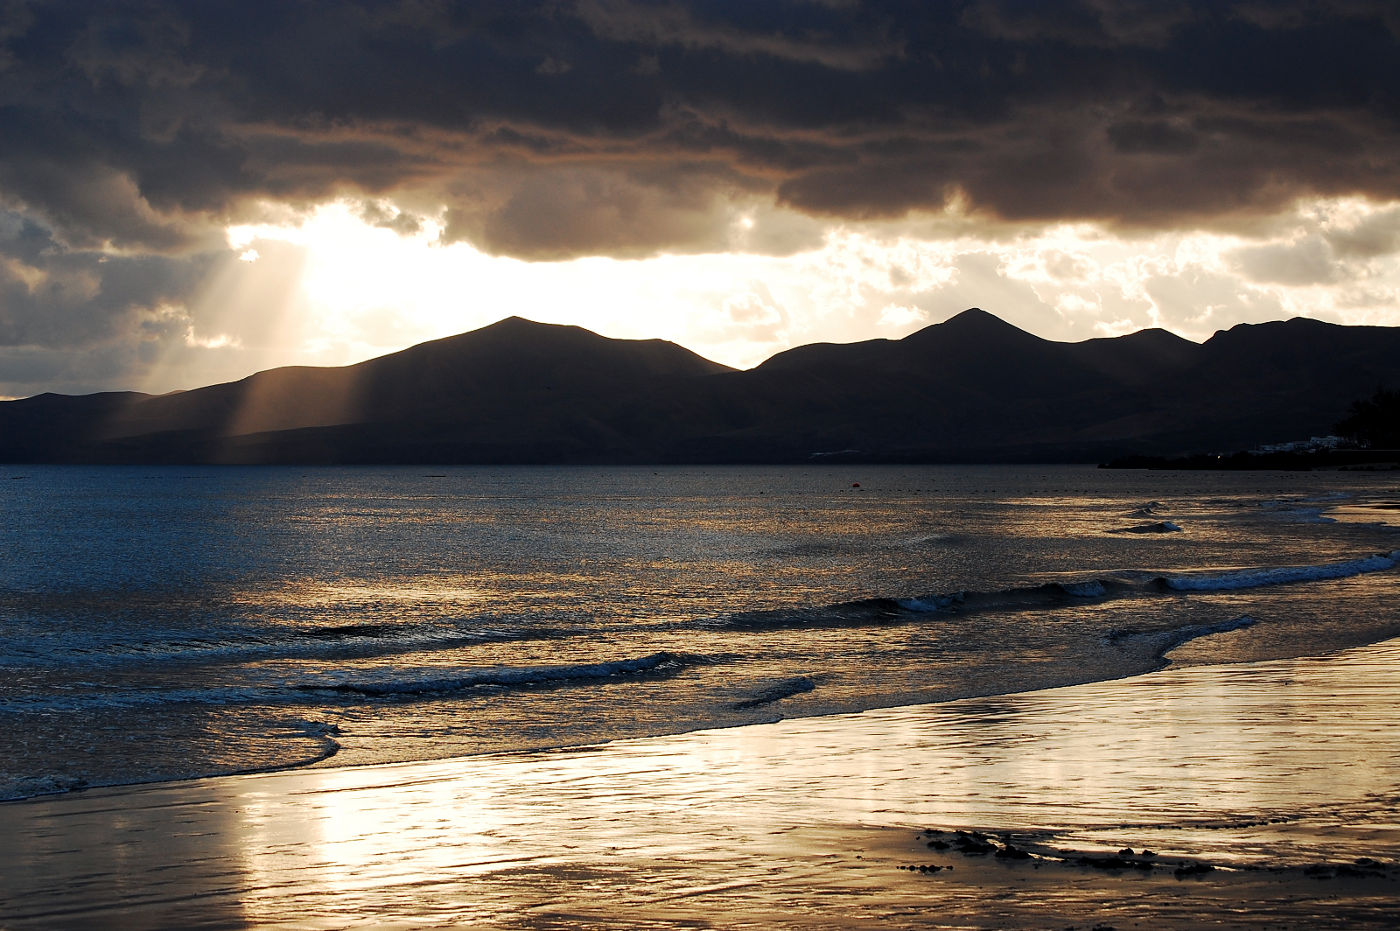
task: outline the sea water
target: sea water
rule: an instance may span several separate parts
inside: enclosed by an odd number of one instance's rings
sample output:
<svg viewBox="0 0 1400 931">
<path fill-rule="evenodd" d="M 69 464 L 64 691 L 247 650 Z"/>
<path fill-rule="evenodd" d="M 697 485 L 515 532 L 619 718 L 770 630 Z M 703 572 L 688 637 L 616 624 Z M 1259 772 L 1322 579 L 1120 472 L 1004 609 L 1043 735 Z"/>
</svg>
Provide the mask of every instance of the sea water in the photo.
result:
<svg viewBox="0 0 1400 931">
<path fill-rule="evenodd" d="M 0 799 L 85 787 L 293 767 L 417 760 L 600 741 L 1033 689 L 1128 676 L 1162 666 L 1314 655 L 1400 634 L 1400 476 L 1396 473 L 1219 473 L 1107 471 L 1084 467 L 895 467 L 835 466 L 755 468 L 360 468 L 0 467 Z"/>
</svg>

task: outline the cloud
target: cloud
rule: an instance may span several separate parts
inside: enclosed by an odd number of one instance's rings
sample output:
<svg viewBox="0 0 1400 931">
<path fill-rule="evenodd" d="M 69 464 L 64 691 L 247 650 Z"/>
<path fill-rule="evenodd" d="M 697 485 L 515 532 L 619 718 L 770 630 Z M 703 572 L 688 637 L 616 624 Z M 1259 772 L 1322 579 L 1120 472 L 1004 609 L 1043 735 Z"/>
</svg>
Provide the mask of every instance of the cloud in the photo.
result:
<svg viewBox="0 0 1400 931">
<path fill-rule="evenodd" d="M 1338 280 L 1339 270 L 1333 250 L 1322 237 L 1312 236 L 1298 242 L 1245 247 L 1232 251 L 1226 258 L 1251 281 L 1298 285 L 1323 284 Z"/>
<path fill-rule="evenodd" d="M 420 232 L 424 224 L 421 218 L 396 206 L 379 201 L 367 200 L 361 204 L 359 215 L 361 219 L 373 226 L 391 230 L 402 235 L 411 236 Z"/>
<path fill-rule="evenodd" d="M 639 168 L 576 166 L 566 172 L 524 167 L 510 167 L 468 176 L 454 186 L 455 204 L 447 210 L 443 242 L 467 240 L 488 252 L 539 260 L 563 259 L 598 252 L 622 258 L 640 258 L 664 252 L 724 251 L 728 245 L 733 214 L 723 186 L 694 168 L 650 165 Z"/>
<path fill-rule="evenodd" d="M 1054 42 L 1074 46 L 1107 48 L 1161 46 L 1170 41 L 1173 34 L 1196 18 L 1197 13 L 1192 4 L 1162 2 L 1158 0 L 1085 0 L 1079 3 L 1038 3 L 1021 0 L 979 0 L 966 6 L 960 20 L 962 24 L 976 31 L 1002 39 L 1020 42 Z"/>
<path fill-rule="evenodd" d="M 1400 253 L 1400 206 L 1375 212 L 1351 224 L 1334 226 L 1324 233 L 1327 242 L 1339 256 L 1355 259 L 1369 259 Z"/>
<path fill-rule="evenodd" d="M 703 4 L 622 0 L 454 5 L 344 2 L 156 4 L 117 1 L 98 7 L 60 3 L 13 7 L 0 31 L 6 79 L 0 94 L 0 194 L 46 222 L 70 245 L 171 251 L 199 249 L 207 233 L 261 199 L 313 202 L 356 191 L 385 204 L 434 201 L 451 212 L 451 229 L 492 250 L 528 258 L 591 254 L 638 255 L 648 233 L 670 250 L 719 249 L 720 202 L 735 190 L 814 215 L 856 220 L 943 209 L 955 200 L 989 216 L 1036 222 L 1084 218 L 1131 225 L 1201 224 L 1230 213 L 1275 210 L 1301 195 L 1360 193 L 1399 197 L 1400 52 L 1388 4 L 1252 4 L 1075 2 Z M 494 199 L 480 189 L 514 177 L 520 184 Z"/>
<path fill-rule="evenodd" d="M 1167 328 L 1180 332 L 1199 333 L 1226 328 L 1240 322 L 1261 322 L 1288 316 L 1273 292 L 1253 287 L 1232 276 L 1192 263 L 1175 270 L 1172 274 L 1160 275 L 1147 279 L 1142 286 L 1153 304 L 1156 318 Z"/>
<path fill-rule="evenodd" d="M 790 317 L 786 310 L 776 302 L 768 288 L 761 282 L 753 282 L 751 290 L 729 296 L 723 303 L 723 315 L 721 319 L 722 334 L 723 340 L 771 345 L 780 345 L 790 324 Z"/>
<path fill-rule="evenodd" d="M 24 397 L 48 391 L 70 394 L 85 394 L 109 389 L 113 383 L 121 383 L 140 362 L 132 345 L 89 350 L 80 356 L 63 350 L 34 347 L 0 346 L 0 399 Z"/>
<path fill-rule="evenodd" d="M 914 304 L 924 310 L 932 321 L 943 320 L 968 307 L 978 306 L 987 308 L 1012 324 L 1030 330 L 1043 331 L 1047 320 L 1054 319 L 1054 308 L 1041 298 L 1032 284 L 1009 273 L 1004 256 L 991 251 L 974 251 L 958 255 L 952 261 L 953 277 L 945 284 L 939 284 L 915 297 Z"/>
<path fill-rule="evenodd" d="M 1400 207 L 1299 219 L 1297 203 L 1383 205 L 1400 199 L 1400 13 L 1386 0 L 1221 0 L 965 0 L 950 2 L 811 0 L 742 4 L 673 0 L 482 0 L 468 4 L 410 0 L 0 2 L 0 342 L 32 372 L 39 354 L 79 346 L 139 374 L 174 359 L 184 366 L 225 337 L 248 349 L 296 331 L 271 308 L 289 306 L 296 251 L 261 243 L 259 261 L 235 267 L 226 232 L 234 224 L 299 221 L 329 202 L 346 202 L 366 225 L 529 261 L 744 253 L 780 260 L 870 235 L 888 245 L 911 237 L 949 246 L 878 265 L 874 277 L 825 266 L 808 272 L 861 283 L 827 290 L 808 308 L 781 294 L 763 305 L 718 301 L 711 309 L 731 339 L 858 336 L 904 328 L 979 304 L 1053 336 L 1080 336 L 1101 321 L 1175 324 L 1193 333 L 1229 316 L 1295 312 L 1288 289 L 1340 289 L 1327 306 L 1376 316 L 1395 293 L 1393 258 L 1400 250 Z M 1035 268 L 1014 265 L 1013 249 L 1075 223 L 1135 242 L 1206 231 L 1229 239 L 1222 257 L 1181 259 L 1159 274 L 1126 260 L 1041 247 Z M 237 311 L 213 312 L 215 294 Z"/>
<path fill-rule="evenodd" d="M 169 306 L 182 300 L 206 274 L 210 263 L 207 256 L 174 258 L 157 255 L 107 255 L 97 251 L 71 250 L 57 242 L 49 230 L 14 212 L 0 212 L 0 346 L 90 349 L 121 338 L 157 338 L 165 325 Z"/>
</svg>

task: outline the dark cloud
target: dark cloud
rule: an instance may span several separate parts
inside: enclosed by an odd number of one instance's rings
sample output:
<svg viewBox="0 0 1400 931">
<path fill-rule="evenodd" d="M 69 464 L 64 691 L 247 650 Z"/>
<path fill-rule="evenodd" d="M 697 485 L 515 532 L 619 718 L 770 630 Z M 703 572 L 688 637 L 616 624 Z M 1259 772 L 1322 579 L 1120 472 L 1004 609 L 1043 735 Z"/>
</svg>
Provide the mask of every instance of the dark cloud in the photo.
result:
<svg viewBox="0 0 1400 931">
<path fill-rule="evenodd" d="M 123 384 L 140 356 L 131 345 L 104 347 L 79 354 L 71 352 L 41 347 L 18 347 L 0 346 L 0 400 L 30 396 L 48 391 L 67 394 L 85 394 L 109 389 L 114 383 Z"/>
<path fill-rule="evenodd" d="M 393 231 L 402 235 L 414 235 L 422 230 L 422 219 L 409 212 L 403 211 L 392 205 L 377 201 L 364 201 L 359 212 L 360 218 L 371 225 Z"/>
<path fill-rule="evenodd" d="M 1176 156 L 1188 154 L 1198 149 L 1201 144 L 1201 134 L 1191 125 L 1181 121 L 1128 119 L 1107 125 L 1106 132 L 1109 140 L 1117 151 L 1124 154 L 1154 154 Z"/>
<path fill-rule="evenodd" d="M 1169 43 L 1176 31 L 1192 22 L 1197 12 L 1193 4 L 1165 2 L 1158 0 L 1085 0 L 1075 3 L 1049 3 L 1032 0 L 983 0 L 966 5 L 959 23 L 977 32 L 1018 43 L 1038 44 L 1051 42 L 1080 47 L 1124 48 L 1161 46 Z"/>
<path fill-rule="evenodd" d="M 16 346 L 89 349 L 131 337 L 157 339 L 167 336 L 172 312 L 192 293 L 211 268 L 213 256 L 109 255 L 94 251 L 73 250 L 56 241 L 51 231 L 18 214 L 0 210 L 0 347 Z"/>
<path fill-rule="evenodd" d="M 408 235 L 443 224 L 445 239 L 528 260 L 738 250 L 785 254 L 820 244 L 825 227 L 850 221 L 933 229 L 942 219 L 1014 236 L 1022 225 L 1087 219 L 1134 232 L 1178 227 L 1247 230 L 1310 194 L 1400 198 L 1400 13 L 1390 0 L 1016 0 L 797 0 L 751 4 L 704 0 L 203 0 L 0 0 L 0 364 L 38 373 L 65 346 L 78 346 L 110 366 L 140 366 L 157 344 L 275 330 L 247 300 L 248 327 L 204 313 L 212 290 L 250 279 L 224 241 L 229 224 L 297 215 L 332 197 L 350 200 L 363 221 Z M 1400 249 L 1395 211 L 1324 227 L 1306 242 L 1236 251 L 1233 268 L 1260 284 L 1337 281 L 1328 263 L 1363 263 Z M 1204 280 L 1154 283 L 1156 298 L 1186 320 L 1191 288 L 1221 291 L 1214 305 L 1253 319 L 1271 311 L 1267 297 Z M 974 261 L 960 269 L 968 306 L 989 302 L 972 285 L 1031 300 Z M 731 307 L 735 324 L 779 320 L 756 304 Z M 267 249 L 261 281 L 301 260 Z"/>
<path fill-rule="evenodd" d="M 729 247 L 734 220 L 731 197 L 743 195 L 744 180 L 709 165 L 604 165 L 586 162 L 563 171 L 522 164 L 484 168 L 457 179 L 448 190 L 453 205 L 446 213 L 445 239 L 468 240 L 487 251 L 541 260 L 570 258 L 582 253 L 599 252 L 620 257 L 643 257 L 663 251 L 724 251 Z"/>
<path fill-rule="evenodd" d="M 1096 219 L 1125 224 L 1209 223 L 1222 214 L 1272 210 L 1305 193 L 1400 195 L 1400 42 L 1392 3 L 1001 1 L 929 4 L 914 2 L 744 4 L 627 0 L 449 3 L 252 2 L 11 2 L 0 12 L 0 197 L 44 222 L 70 247 L 198 252 L 217 228 L 261 198 L 306 202 L 344 194 L 449 210 L 449 232 L 491 250 L 528 257 L 711 250 L 720 242 L 732 191 L 823 217 L 894 217 L 957 200 L 972 211 L 1009 219 Z"/>
</svg>

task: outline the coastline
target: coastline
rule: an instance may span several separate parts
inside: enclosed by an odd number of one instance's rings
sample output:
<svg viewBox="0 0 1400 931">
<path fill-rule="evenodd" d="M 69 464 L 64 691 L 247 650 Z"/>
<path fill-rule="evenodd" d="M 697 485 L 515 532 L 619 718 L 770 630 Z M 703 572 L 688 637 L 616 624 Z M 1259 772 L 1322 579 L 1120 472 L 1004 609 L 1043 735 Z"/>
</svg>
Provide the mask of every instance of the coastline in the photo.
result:
<svg viewBox="0 0 1400 931">
<path fill-rule="evenodd" d="M 1400 905 L 1400 829 L 1391 815 L 1400 796 L 1400 741 L 1391 724 L 1400 710 L 1400 639 L 1321 657 L 1169 669 L 1133 678 L 985 698 L 624 741 L 594 747 L 353 768 L 312 769 L 106 789 L 0 803 L 0 829 L 11 840 L 15 865 L 0 878 L 0 928 L 114 922 L 129 926 L 406 926 L 566 927 L 619 923 L 642 927 L 746 926 L 829 927 L 1196 927 L 1207 913 L 1223 927 L 1387 927 Z M 985 832 L 995 851 L 1011 846 L 1035 853 L 1029 860 L 930 848 L 927 830 Z M 1103 866 L 1123 848 L 1154 850 L 1153 868 Z"/>
<path fill-rule="evenodd" d="M 1244 450 L 1228 453 L 1199 453 L 1169 456 L 1165 455 L 1131 454 L 1121 455 L 1100 463 L 1100 469 L 1170 470 L 1179 471 L 1343 471 L 1386 472 L 1400 470 L 1400 451 L 1389 449 L 1320 448 L 1315 450 L 1254 452 Z"/>
</svg>

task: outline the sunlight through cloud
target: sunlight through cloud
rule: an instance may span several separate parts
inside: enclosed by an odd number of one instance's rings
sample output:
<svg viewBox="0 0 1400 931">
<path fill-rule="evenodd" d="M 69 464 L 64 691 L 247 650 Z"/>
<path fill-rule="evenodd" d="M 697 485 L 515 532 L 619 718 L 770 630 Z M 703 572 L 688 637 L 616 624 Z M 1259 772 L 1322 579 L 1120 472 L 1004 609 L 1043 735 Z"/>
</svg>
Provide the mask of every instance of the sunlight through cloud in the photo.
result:
<svg viewBox="0 0 1400 931">
<path fill-rule="evenodd" d="M 199 347 L 261 345 L 284 363 L 344 364 L 519 315 L 542 322 L 574 323 L 615 338 L 667 338 L 732 367 L 751 367 L 784 348 L 816 341 L 845 342 L 877 336 L 896 338 L 977 305 L 1045 338 L 1072 341 L 1159 326 L 1198 341 L 1231 324 L 1303 315 L 1347 323 L 1400 324 L 1400 206 L 1345 198 L 1306 201 L 1251 235 L 1204 231 L 1163 232 L 1128 237 L 1085 222 L 1026 228 L 1016 235 L 922 238 L 891 226 L 832 226 L 818 248 L 779 256 L 729 252 L 626 260 L 597 257 L 540 263 L 489 255 L 464 242 L 443 243 L 441 221 L 423 218 L 406 231 L 384 207 L 371 214 L 350 200 L 326 204 L 289 223 L 230 227 L 226 238 L 238 257 L 237 289 L 262 296 L 251 320 L 223 312 L 218 332 L 204 332 L 214 304 L 233 304 L 229 282 L 210 284 L 206 308 L 195 311 Z M 279 243 L 301 259 L 269 262 Z M 261 314 L 263 338 L 249 338 L 238 329 L 255 327 Z M 1326 275 L 1308 269 L 1325 261 Z"/>
</svg>

